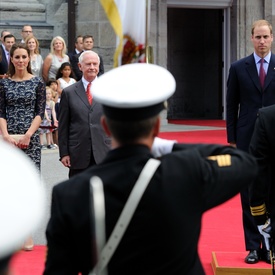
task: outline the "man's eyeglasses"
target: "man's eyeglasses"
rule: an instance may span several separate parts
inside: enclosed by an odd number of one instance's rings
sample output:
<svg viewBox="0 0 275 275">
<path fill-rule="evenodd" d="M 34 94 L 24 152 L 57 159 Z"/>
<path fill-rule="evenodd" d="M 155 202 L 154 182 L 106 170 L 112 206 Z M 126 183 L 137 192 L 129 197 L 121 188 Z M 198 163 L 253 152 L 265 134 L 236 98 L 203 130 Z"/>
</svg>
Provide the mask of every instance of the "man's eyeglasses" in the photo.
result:
<svg viewBox="0 0 275 275">
<path fill-rule="evenodd" d="M 34 31 L 22 31 L 25 33 L 32 33 Z"/>
</svg>

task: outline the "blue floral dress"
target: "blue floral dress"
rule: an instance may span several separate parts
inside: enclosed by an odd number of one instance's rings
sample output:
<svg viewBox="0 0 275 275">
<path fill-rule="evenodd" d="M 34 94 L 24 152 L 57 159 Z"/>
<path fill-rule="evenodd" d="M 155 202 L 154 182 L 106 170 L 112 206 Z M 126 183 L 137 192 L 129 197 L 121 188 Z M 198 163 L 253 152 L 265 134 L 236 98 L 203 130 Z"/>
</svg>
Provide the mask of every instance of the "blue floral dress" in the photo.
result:
<svg viewBox="0 0 275 275">
<path fill-rule="evenodd" d="M 8 132 L 10 134 L 25 134 L 34 119 L 37 115 L 40 115 L 43 121 L 45 109 L 46 95 L 45 85 L 41 77 L 34 77 L 29 80 L 21 81 L 14 81 L 11 79 L 2 79 L 0 82 L 0 118 L 6 119 Z M 27 149 L 22 149 L 31 159 L 34 162 L 38 169 L 40 169 L 41 157 L 41 151 L 38 131 L 31 137 L 30 143 Z"/>
</svg>

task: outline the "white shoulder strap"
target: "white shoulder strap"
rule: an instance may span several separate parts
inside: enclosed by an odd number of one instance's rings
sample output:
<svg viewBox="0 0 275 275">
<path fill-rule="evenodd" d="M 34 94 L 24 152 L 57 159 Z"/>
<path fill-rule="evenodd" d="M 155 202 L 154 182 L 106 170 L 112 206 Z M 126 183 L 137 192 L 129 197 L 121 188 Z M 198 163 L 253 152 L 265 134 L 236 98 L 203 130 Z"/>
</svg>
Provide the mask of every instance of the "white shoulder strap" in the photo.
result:
<svg viewBox="0 0 275 275">
<path fill-rule="evenodd" d="M 96 236 L 98 248 L 101 250 L 101 254 L 96 265 L 90 275 L 98 275 L 107 274 L 107 271 L 103 273 L 118 245 L 126 230 L 142 196 L 146 188 L 154 174 L 160 164 L 160 161 L 155 159 L 149 159 L 142 171 L 136 183 L 131 192 L 123 210 L 112 232 L 106 245 L 102 248 L 102 233 L 103 231 L 105 236 L 105 210 L 102 211 L 102 197 L 103 199 L 103 208 L 104 206 L 104 195 L 103 191 L 102 182 L 98 177 L 94 178 L 93 176 L 90 181 L 93 192 L 94 209 L 96 226 Z M 94 203 L 98 200 L 95 197 L 99 196 L 101 203 Z M 102 231 L 102 224 L 104 228 Z M 101 233 L 97 231 L 100 229 Z M 98 187 L 99 184 L 102 187 Z M 98 220 L 99 222 L 101 225 L 98 224 Z"/>
</svg>

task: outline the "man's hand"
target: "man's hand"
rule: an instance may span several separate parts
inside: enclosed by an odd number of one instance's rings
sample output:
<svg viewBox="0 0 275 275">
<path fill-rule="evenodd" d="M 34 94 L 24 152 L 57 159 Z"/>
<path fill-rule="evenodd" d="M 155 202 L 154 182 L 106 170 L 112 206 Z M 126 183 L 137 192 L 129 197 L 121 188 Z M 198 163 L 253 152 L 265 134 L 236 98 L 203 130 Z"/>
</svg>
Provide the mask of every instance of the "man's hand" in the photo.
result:
<svg viewBox="0 0 275 275">
<path fill-rule="evenodd" d="M 70 156 L 66 156 L 62 157 L 61 161 L 64 166 L 70 168 L 71 164 L 70 163 Z"/>
<path fill-rule="evenodd" d="M 155 138 L 151 149 L 151 154 L 152 152 L 153 156 L 157 158 L 162 156 L 164 155 L 172 152 L 173 146 L 177 141 L 175 140 L 169 140 L 156 137 Z"/>
</svg>

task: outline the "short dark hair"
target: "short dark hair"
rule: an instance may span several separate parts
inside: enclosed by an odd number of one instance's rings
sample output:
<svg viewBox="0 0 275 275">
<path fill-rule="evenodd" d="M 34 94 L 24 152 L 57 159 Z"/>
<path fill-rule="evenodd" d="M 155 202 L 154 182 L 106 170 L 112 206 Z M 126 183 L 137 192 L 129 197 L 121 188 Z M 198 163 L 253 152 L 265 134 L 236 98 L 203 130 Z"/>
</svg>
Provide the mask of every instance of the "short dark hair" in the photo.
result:
<svg viewBox="0 0 275 275">
<path fill-rule="evenodd" d="M 4 42 L 7 38 L 14 38 L 14 40 L 16 40 L 15 36 L 11 34 L 8 34 L 4 36 L 3 38 Z"/>
<path fill-rule="evenodd" d="M 1 39 L 3 36 L 4 32 L 10 32 L 7 30 L 2 30 L 1 33 Z"/>
<path fill-rule="evenodd" d="M 83 38 L 83 43 L 85 39 L 86 40 L 88 38 L 92 38 L 93 42 L 94 40 L 94 39 L 92 35 L 84 35 Z"/>
<path fill-rule="evenodd" d="M 75 39 L 75 43 L 78 43 L 78 38 L 83 38 L 83 36 L 82 35 L 78 35 Z"/>
<path fill-rule="evenodd" d="M 58 86 L 58 83 L 56 79 L 51 78 L 51 80 L 50 78 L 46 84 L 46 86 L 50 86 L 52 83 L 56 83 Z"/>
<path fill-rule="evenodd" d="M 22 31 L 24 31 L 24 28 L 27 27 L 31 27 L 32 29 L 32 26 L 28 24 L 24 25 L 23 24 Z"/>
<path fill-rule="evenodd" d="M 106 120 L 106 122 L 112 134 L 116 140 L 120 143 L 124 145 L 131 144 L 135 142 L 139 139 L 148 136 L 153 128 L 159 116 L 159 115 L 146 119 L 138 121 L 117 121 L 105 116 Z"/>
</svg>

